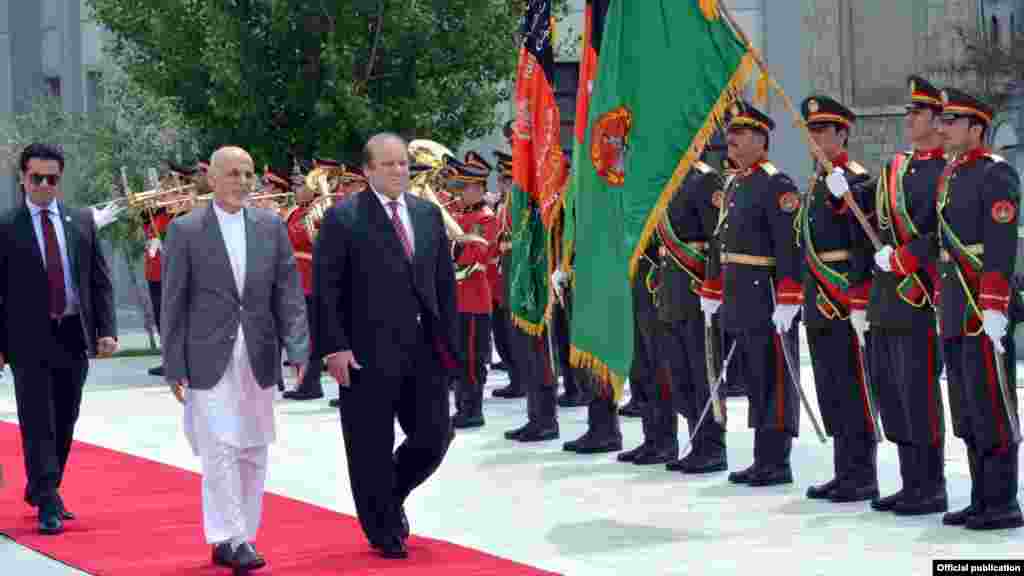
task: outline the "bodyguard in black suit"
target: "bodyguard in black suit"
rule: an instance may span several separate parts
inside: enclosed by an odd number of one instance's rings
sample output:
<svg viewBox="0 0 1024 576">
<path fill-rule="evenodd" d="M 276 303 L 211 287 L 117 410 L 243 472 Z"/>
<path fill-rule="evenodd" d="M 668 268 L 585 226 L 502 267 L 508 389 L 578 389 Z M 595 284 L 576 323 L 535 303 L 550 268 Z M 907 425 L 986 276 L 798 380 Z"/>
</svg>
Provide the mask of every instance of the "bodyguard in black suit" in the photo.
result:
<svg viewBox="0 0 1024 576">
<path fill-rule="evenodd" d="M 364 168 L 371 188 L 344 200 L 325 215 L 314 249 L 318 259 L 314 281 L 314 300 L 320 315 L 316 340 L 327 359 L 328 371 L 339 382 L 342 422 L 351 486 L 360 523 L 370 543 L 386 558 L 406 558 L 405 540 L 409 529 L 403 506 L 408 495 L 438 468 L 453 437 L 446 376 L 457 367 L 453 340 L 457 333 L 454 271 L 440 209 L 410 194 L 407 144 L 396 134 L 380 134 L 370 139 L 365 147 Z M 395 416 L 408 437 L 393 454 Z"/>
<path fill-rule="evenodd" d="M 39 532 L 49 535 L 63 532 L 63 521 L 73 519 L 58 494 L 67 462 L 88 369 L 87 356 L 108 356 L 116 350 L 116 331 L 110 271 L 96 238 L 96 227 L 90 211 L 68 208 L 58 198 L 58 186 L 65 162 L 61 150 L 46 144 L 31 144 L 20 156 L 20 178 L 26 194 L 25 202 L 0 216 L 0 234 L 6 240 L 0 244 L 0 367 L 11 362 L 27 479 L 25 501 L 39 508 Z"/>
</svg>

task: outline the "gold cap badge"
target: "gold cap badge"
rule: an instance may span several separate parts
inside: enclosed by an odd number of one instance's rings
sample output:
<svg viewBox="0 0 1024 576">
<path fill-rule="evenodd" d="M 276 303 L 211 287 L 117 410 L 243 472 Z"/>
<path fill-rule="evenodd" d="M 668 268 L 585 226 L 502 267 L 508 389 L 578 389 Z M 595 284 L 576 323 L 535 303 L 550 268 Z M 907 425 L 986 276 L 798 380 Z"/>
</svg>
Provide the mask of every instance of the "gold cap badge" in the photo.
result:
<svg viewBox="0 0 1024 576">
<path fill-rule="evenodd" d="M 816 113 L 819 109 L 819 105 L 817 101 L 813 99 L 810 99 L 807 104 L 808 111 L 811 113 Z"/>
</svg>

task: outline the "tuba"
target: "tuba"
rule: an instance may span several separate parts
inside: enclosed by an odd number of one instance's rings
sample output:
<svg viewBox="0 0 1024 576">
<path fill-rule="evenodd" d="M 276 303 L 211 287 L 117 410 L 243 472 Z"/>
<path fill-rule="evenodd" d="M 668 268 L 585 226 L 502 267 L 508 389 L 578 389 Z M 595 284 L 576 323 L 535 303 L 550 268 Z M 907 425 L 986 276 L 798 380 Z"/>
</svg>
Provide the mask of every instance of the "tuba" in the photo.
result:
<svg viewBox="0 0 1024 576">
<path fill-rule="evenodd" d="M 337 194 L 333 193 L 346 173 L 345 166 L 330 166 L 324 165 L 313 168 L 304 178 L 304 185 L 308 188 L 317 192 L 316 198 L 310 203 L 301 221 L 312 242 L 316 240 L 321 223 L 326 213 L 335 202 Z"/>
<path fill-rule="evenodd" d="M 455 158 L 453 153 L 446 147 L 434 141 L 423 139 L 419 139 L 409 142 L 408 150 L 414 164 L 426 168 L 410 178 L 410 193 L 418 197 L 432 202 L 438 206 L 441 212 L 446 230 L 450 239 L 457 243 L 464 243 L 468 241 L 479 241 L 478 237 L 466 234 L 453 216 L 449 213 L 448 206 L 452 203 L 453 199 L 448 198 L 443 186 L 446 155 Z M 438 194 L 438 190 L 447 197 L 442 200 Z"/>
</svg>

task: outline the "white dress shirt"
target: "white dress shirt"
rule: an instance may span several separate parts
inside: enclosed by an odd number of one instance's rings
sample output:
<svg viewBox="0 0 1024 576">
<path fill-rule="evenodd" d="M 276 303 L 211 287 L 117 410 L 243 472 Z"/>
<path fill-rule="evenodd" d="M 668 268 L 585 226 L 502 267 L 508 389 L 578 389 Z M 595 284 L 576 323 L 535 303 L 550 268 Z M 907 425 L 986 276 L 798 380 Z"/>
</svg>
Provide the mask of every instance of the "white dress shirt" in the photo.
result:
<svg viewBox="0 0 1024 576">
<path fill-rule="evenodd" d="M 370 186 L 370 188 L 381 203 L 390 221 L 392 217 L 392 209 L 390 203 L 396 201 L 398 202 L 398 214 L 406 233 L 412 253 L 415 254 L 415 240 L 414 231 L 406 200 L 406 193 L 402 193 L 396 200 L 394 200 L 378 192 Z"/>
<path fill-rule="evenodd" d="M 79 297 L 75 282 L 73 281 L 64 228 L 64 222 L 61 218 L 56 199 L 51 200 L 48 206 L 42 207 L 35 204 L 26 196 L 25 200 L 30 212 L 32 222 L 44 267 L 48 266 L 45 258 L 47 253 L 40 215 L 42 213 L 48 211 L 53 225 L 62 261 L 66 303 L 64 315 L 77 314 L 79 310 Z"/>
<path fill-rule="evenodd" d="M 207 390 L 188 389 L 186 395 L 185 432 L 196 455 L 200 455 L 200 447 L 222 444 L 241 449 L 271 444 L 275 439 L 274 400 L 274 388 L 261 389 L 252 371 L 243 329 L 239 323 L 238 334 L 225 372 L 214 388 Z M 231 215 L 213 203 L 214 209 L 239 292 L 244 293 L 247 242 L 245 233 L 244 210 Z"/>
</svg>

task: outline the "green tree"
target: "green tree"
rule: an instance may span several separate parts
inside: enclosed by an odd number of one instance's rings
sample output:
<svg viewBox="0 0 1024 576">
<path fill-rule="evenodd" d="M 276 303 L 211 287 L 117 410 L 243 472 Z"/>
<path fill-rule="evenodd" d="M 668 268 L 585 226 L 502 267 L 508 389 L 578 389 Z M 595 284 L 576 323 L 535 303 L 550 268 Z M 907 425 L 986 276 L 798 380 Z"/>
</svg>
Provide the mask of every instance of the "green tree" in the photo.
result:
<svg viewBox="0 0 1024 576">
<path fill-rule="evenodd" d="M 305 158 L 315 155 L 354 160 L 368 134 L 383 129 L 397 130 L 407 137 L 427 137 L 455 148 L 467 139 L 481 136 L 496 128 L 495 107 L 508 98 L 517 58 L 517 33 L 524 2 L 518 0 L 232 0 L 221 2 L 206 0 L 87 0 L 97 20 L 113 33 L 112 55 L 134 80 L 159 95 L 178 99 L 186 116 L 203 134 L 207 147 L 230 142 L 247 147 L 259 162 L 285 167 L 291 152 Z M 556 6 L 564 13 L 566 0 L 556 0 Z"/>
<path fill-rule="evenodd" d="M 198 150 L 195 132 L 189 128 L 174 99 L 154 95 L 113 66 L 101 70 L 100 91 L 102 95 L 95 114 L 74 114 L 66 112 L 57 98 L 42 95 L 34 101 L 27 112 L 0 122 L 0 162 L 14 167 L 24 145 L 39 141 L 59 144 L 66 155 L 65 177 L 61 188 L 67 203 L 74 206 L 100 205 L 124 194 L 121 185 L 122 166 L 128 176 L 128 188 L 136 193 L 148 187 L 145 177 L 150 168 L 158 169 L 162 161 L 170 159 L 194 158 Z M 137 281 L 145 244 L 140 211 L 128 210 L 121 213 L 118 221 L 102 229 L 100 234 L 129 265 L 137 302 L 143 312 L 152 341 L 152 317 L 147 293 Z"/>
</svg>

